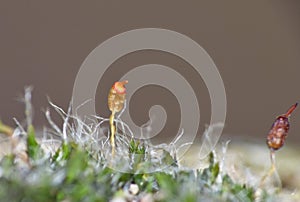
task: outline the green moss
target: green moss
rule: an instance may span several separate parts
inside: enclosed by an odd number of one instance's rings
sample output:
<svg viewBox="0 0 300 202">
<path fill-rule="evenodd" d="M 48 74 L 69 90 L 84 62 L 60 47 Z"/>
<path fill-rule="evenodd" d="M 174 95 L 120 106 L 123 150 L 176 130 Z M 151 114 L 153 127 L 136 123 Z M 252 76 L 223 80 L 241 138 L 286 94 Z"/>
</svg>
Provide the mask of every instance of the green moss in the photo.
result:
<svg viewBox="0 0 300 202">
<path fill-rule="evenodd" d="M 42 149 L 41 145 L 37 142 L 34 128 L 31 124 L 31 113 L 28 113 L 27 144 L 27 152 L 30 166 L 24 167 L 15 162 L 17 156 L 10 155 L 3 158 L 0 163 L 0 201 L 107 201 L 117 198 L 123 198 L 127 201 L 139 201 L 145 197 L 150 197 L 155 201 L 234 201 L 254 201 L 256 188 L 236 183 L 226 174 L 220 172 L 220 164 L 212 152 L 208 157 L 209 164 L 207 168 L 194 170 L 195 169 L 182 168 L 178 165 L 177 160 L 168 152 L 170 148 L 160 147 L 158 148 L 144 142 L 128 138 L 124 134 L 117 136 L 119 153 L 114 157 L 110 155 L 111 147 L 106 139 L 99 140 L 97 136 L 91 136 L 100 128 L 100 124 L 95 128 L 85 124 L 78 118 L 65 115 L 64 134 L 61 134 L 61 145 L 50 155 Z M 126 168 L 127 173 L 114 170 L 110 163 L 115 163 Z M 50 119 L 50 124 L 57 134 L 62 132 Z M 263 196 L 261 201 L 268 201 L 267 191 L 262 190 Z M 133 184 L 139 188 L 132 194 L 130 188 Z M 28 100 L 26 108 L 31 109 L 30 100 Z M 62 115 L 61 109 L 52 104 Z M 69 124 L 71 119 L 75 122 Z"/>
<path fill-rule="evenodd" d="M 138 195 L 133 197 L 141 198 L 147 193 L 151 193 L 156 201 L 198 201 L 204 199 L 231 201 L 236 201 L 237 197 L 242 201 L 254 201 L 254 188 L 234 183 L 228 175 L 223 176 L 220 183 L 216 180 L 220 175 L 218 162 L 214 162 L 213 155 L 210 155 L 210 163 L 209 167 L 203 170 L 183 170 L 178 167 L 172 166 L 158 172 L 141 174 L 125 173 L 118 172 L 105 166 L 102 166 L 83 149 L 70 143 L 69 145 L 62 144 L 58 151 L 69 154 L 60 159 L 66 163 L 51 164 L 51 158 L 45 164 L 40 164 L 24 172 L 13 163 L 12 157 L 8 156 L 2 159 L 0 166 L 1 171 L 0 184 L 0 201 L 16 201 L 20 200 L 33 201 L 61 201 L 65 200 L 76 201 L 106 201 L 116 197 L 127 197 L 125 193 L 131 183 L 139 186 L 139 191 Z M 121 191 L 124 194 L 115 194 Z M 58 159 L 55 154 L 54 158 Z"/>
</svg>

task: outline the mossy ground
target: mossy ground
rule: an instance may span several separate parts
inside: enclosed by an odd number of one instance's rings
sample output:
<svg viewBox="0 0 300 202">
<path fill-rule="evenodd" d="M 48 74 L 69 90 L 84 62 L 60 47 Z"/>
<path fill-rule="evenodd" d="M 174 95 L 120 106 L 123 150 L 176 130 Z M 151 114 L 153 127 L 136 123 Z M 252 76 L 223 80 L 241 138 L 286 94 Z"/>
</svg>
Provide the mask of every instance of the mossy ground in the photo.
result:
<svg viewBox="0 0 300 202">
<path fill-rule="evenodd" d="M 99 136 L 102 123 L 109 120 L 97 116 L 98 121 L 93 124 L 88 124 L 69 112 L 65 112 L 60 108 L 50 103 L 62 117 L 64 122 L 62 129 L 51 120 L 50 111 L 45 112 L 51 127 L 44 131 L 43 138 L 37 138 L 32 123 L 30 99 L 25 99 L 26 107 L 26 124 L 23 126 L 16 121 L 17 127 L 11 137 L 5 139 L 7 145 L 11 146 L 11 151 L 0 160 L 0 201 L 115 201 L 210 201 L 240 201 L 244 202 L 259 201 L 299 201 L 299 194 L 281 190 L 272 183 L 272 179 L 265 186 L 259 186 L 261 175 L 254 172 L 249 172 L 250 166 L 247 166 L 246 159 L 259 158 L 258 154 L 251 152 L 241 161 L 232 162 L 228 156 L 229 152 L 226 146 L 221 147 L 221 152 L 214 148 L 207 158 L 200 161 L 197 156 L 190 154 L 184 159 L 178 159 L 172 145 L 154 146 L 145 141 L 135 140 L 125 123 L 120 120 L 115 121 L 121 128 L 116 134 L 116 140 L 117 146 L 116 155 L 112 156 L 109 141 L 109 135 Z M 192 167 L 182 161 L 196 162 Z M 194 145 L 192 151 L 198 146 Z"/>
</svg>

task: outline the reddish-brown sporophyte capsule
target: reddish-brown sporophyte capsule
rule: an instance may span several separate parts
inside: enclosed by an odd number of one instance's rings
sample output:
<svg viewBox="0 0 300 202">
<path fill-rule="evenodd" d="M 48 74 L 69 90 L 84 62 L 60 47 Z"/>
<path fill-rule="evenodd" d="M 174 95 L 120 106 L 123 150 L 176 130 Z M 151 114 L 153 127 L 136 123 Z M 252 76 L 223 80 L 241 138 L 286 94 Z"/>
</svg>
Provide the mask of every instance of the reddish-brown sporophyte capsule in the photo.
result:
<svg viewBox="0 0 300 202">
<path fill-rule="evenodd" d="M 270 149 L 274 151 L 279 149 L 283 146 L 288 133 L 290 127 L 289 118 L 291 114 L 296 108 L 298 104 L 299 103 L 297 103 L 292 106 L 289 109 L 286 113 L 277 117 L 272 126 L 267 138 L 267 144 Z"/>
</svg>

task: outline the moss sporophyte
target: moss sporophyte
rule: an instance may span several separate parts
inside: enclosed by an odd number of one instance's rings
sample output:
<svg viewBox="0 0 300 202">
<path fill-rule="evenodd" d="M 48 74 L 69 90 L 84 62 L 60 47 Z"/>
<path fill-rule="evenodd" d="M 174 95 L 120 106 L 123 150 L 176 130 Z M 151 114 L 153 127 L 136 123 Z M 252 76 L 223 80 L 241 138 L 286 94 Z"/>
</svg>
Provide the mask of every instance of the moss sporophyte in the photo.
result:
<svg viewBox="0 0 300 202">
<path fill-rule="evenodd" d="M 299 103 L 296 103 L 290 107 L 286 113 L 281 115 L 277 117 L 272 125 L 270 130 L 268 134 L 266 143 L 270 150 L 270 154 L 271 166 L 270 170 L 262 177 L 261 181 L 260 186 L 263 186 L 266 180 L 275 173 L 275 177 L 279 179 L 277 179 L 278 188 L 281 189 L 281 182 L 278 176 L 276 168 L 275 159 L 275 151 L 279 150 L 284 144 L 290 128 L 290 124 L 289 120 L 290 116 L 295 109 L 297 108 L 298 104 Z"/>
<path fill-rule="evenodd" d="M 108 97 L 108 105 L 109 109 L 111 112 L 109 123 L 110 123 L 110 133 L 111 131 L 110 139 L 112 150 L 112 156 L 114 156 L 115 152 L 115 133 L 116 129 L 114 123 L 114 121 L 115 113 L 119 112 L 123 109 L 125 100 L 126 92 L 126 88 L 123 86 L 129 82 L 127 81 L 123 81 L 121 82 L 115 82 L 111 89 L 110 89 Z"/>
</svg>

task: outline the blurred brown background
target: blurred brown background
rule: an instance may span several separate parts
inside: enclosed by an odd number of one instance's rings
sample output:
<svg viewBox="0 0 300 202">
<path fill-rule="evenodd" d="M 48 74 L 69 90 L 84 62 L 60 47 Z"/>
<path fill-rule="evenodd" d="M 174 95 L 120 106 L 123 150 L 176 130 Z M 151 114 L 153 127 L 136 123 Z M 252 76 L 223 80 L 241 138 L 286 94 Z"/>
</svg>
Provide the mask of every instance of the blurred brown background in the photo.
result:
<svg viewBox="0 0 300 202">
<path fill-rule="evenodd" d="M 46 94 L 57 104 L 66 109 L 71 98 L 74 80 L 83 61 L 92 50 L 105 40 L 117 34 L 133 29 L 150 27 L 170 29 L 186 35 L 196 41 L 209 53 L 219 70 L 225 85 L 228 104 L 227 119 L 223 137 L 228 138 L 237 137 L 241 138 L 256 137 L 258 141 L 265 141 L 268 130 L 276 116 L 286 111 L 291 105 L 300 100 L 300 22 L 300 1 L 293 0 L 279 1 L 238 1 L 195 1 L 191 2 L 166 0 L 157 2 L 151 1 L 116 1 L 112 2 L 98 1 L 0 1 L 0 12 L 0 117 L 5 123 L 13 125 L 12 116 L 22 121 L 24 108 L 17 100 L 26 85 L 34 85 L 33 101 L 35 108 L 35 123 L 40 126 L 47 124 L 42 111 L 47 105 Z M 150 63 L 164 64 L 177 69 L 187 69 L 189 65 L 175 56 L 157 51 L 140 51 L 122 57 L 113 64 L 99 86 L 99 94 L 96 106 L 102 116 L 108 116 L 106 101 L 107 92 L 114 81 L 119 79 L 124 71 L 139 65 Z M 143 123 L 146 119 L 148 105 L 159 103 L 169 105 L 168 112 L 173 119 L 168 122 L 167 129 L 172 130 L 178 123 L 176 116 L 178 104 L 167 91 L 156 87 L 138 91 L 130 104 L 130 108 L 137 123 Z M 195 76 L 192 70 L 184 71 L 199 94 L 201 114 L 200 133 L 202 133 L 205 125 L 210 122 L 210 102 L 205 85 L 199 76 Z M 292 126 L 288 140 L 289 144 L 300 144 L 300 108 L 293 115 L 291 121 Z M 150 103 L 142 103 L 146 98 L 154 98 Z"/>
</svg>

